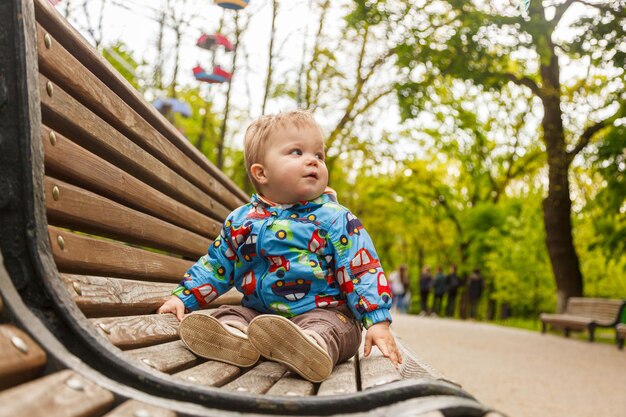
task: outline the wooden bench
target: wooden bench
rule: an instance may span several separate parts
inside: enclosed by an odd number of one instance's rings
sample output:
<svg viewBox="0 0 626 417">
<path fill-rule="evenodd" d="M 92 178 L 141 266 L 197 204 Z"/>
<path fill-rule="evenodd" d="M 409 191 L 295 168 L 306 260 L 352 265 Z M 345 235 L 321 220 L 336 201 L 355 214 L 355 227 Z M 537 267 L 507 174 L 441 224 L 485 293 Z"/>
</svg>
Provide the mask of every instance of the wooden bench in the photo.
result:
<svg viewBox="0 0 626 417">
<path fill-rule="evenodd" d="M 398 371 L 377 351 L 367 359 L 361 354 L 337 368 L 328 380 L 315 385 L 296 377 L 280 364 L 263 361 L 250 370 L 197 358 L 178 340 L 178 322 L 173 316 L 153 314 L 192 263 L 207 250 L 229 211 L 248 201 L 248 197 L 204 157 L 105 61 L 45 0 L 13 0 L 0 4 L 0 81 L 0 163 L 4 180 L 0 185 L 0 246 L 8 276 L 0 287 L 15 324 L 31 336 L 41 337 L 41 347 L 60 358 L 54 367 L 74 372 L 113 394 L 115 404 L 129 399 L 152 403 L 158 399 L 169 399 L 165 409 L 176 409 L 186 415 L 238 415 L 239 411 L 266 414 L 320 415 L 355 412 L 377 415 L 409 409 L 446 414 L 449 409 L 457 415 L 481 416 L 490 411 L 455 384 L 445 380 L 402 345 L 405 363 Z M 242 295 L 233 290 L 219 298 L 212 306 L 239 303 Z M 64 374 L 43 386 L 56 385 L 72 377 Z M 54 375 L 47 366 L 43 373 Z"/>
<path fill-rule="evenodd" d="M 624 348 L 624 342 L 626 339 L 626 325 L 625 323 L 621 323 L 616 325 L 616 339 L 618 348 L 621 350 Z"/>
<path fill-rule="evenodd" d="M 573 297 L 568 300 L 564 314 L 549 314 L 543 313 L 539 316 L 542 323 L 542 333 L 545 333 L 548 325 L 558 329 L 562 329 L 568 338 L 571 330 L 579 331 L 588 330 L 589 341 L 594 341 L 594 335 L 596 327 L 615 327 L 619 320 L 620 316 L 625 304 L 624 300 L 611 299 Z"/>
</svg>

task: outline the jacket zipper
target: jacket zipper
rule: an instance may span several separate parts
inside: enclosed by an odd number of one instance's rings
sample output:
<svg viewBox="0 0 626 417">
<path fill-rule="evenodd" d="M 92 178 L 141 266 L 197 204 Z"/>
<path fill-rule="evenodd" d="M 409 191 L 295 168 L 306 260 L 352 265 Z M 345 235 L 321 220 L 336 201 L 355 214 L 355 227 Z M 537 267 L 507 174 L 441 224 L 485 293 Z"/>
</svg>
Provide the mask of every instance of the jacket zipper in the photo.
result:
<svg viewBox="0 0 626 417">
<path fill-rule="evenodd" d="M 266 231 L 273 223 L 275 219 L 275 216 L 271 216 L 267 221 L 265 221 L 260 230 L 257 238 L 256 249 L 257 255 L 259 260 L 263 259 L 262 258 L 261 249 L 261 242 L 263 242 L 263 238 Z M 269 269 L 269 263 L 265 261 L 265 268 L 258 281 L 257 286 L 257 291 L 259 299 L 266 310 L 271 311 L 265 300 L 262 293 L 263 281 L 267 276 Z"/>
</svg>

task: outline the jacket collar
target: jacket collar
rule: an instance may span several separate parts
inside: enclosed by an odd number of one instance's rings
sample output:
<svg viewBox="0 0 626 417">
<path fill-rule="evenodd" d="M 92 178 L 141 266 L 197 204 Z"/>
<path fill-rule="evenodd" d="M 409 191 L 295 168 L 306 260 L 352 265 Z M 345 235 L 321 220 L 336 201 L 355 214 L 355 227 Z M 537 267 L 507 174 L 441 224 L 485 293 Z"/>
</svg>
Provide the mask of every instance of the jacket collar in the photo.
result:
<svg viewBox="0 0 626 417">
<path fill-rule="evenodd" d="M 253 194 L 250 202 L 254 207 L 261 205 L 268 207 L 272 207 L 280 209 L 290 209 L 294 210 L 307 209 L 321 206 L 329 202 L 337 203 L 337 194 L 331 187 L 327 187 L 321 196 L 309 201 L 302 201 L 290 204 L 279 204 L 271 201 L 259 194 Z"/>
</svg>

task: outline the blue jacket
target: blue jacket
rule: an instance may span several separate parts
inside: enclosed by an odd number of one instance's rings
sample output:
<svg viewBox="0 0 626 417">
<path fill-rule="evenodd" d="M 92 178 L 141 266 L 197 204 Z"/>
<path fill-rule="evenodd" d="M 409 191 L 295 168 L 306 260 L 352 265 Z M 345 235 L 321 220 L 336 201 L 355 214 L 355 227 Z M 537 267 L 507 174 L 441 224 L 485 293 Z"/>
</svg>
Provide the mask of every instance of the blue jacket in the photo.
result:
<svg viewBox="0 0 626 417">
<path fill-rule="evenodd" d="M 209 248 L 208 254 L 200 258 L 187 272 L 173 293 L 182 299 L 189 311 L 203 307 L 234 286 L 244 294 L 242 305 L 263 313 L 273 313 L 288 317 L 299 315 L 315 308 L 333 307 L 347 303 L 354 315 L 367 327 L 379 322 L 390 321 L 391 291 L 371 240 L 361 223 L 349 210 L 338 204 L 334 194 L 326 193 L 316 199 L 291 205 L 275 205 L 256 195 L 252 196 L 251 202 L 235 210 L 227 217 L 220 234 Z"/>
</svg>

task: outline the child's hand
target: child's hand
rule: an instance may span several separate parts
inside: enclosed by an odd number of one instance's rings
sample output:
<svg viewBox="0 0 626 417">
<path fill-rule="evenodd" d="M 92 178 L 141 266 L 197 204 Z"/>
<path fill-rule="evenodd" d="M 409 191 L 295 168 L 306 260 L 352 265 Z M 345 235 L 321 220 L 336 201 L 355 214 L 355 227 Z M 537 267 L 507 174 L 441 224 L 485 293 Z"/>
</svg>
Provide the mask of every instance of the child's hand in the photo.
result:
<svg viewBox="0 0 626 417">
<path fill-rule="evenodd" d="M 384 357 L 390 358 L 393 364 L 397 368 L 402 362 L 402 356 L 395 342 L 395 340 L 389 329 L 389 322 L 380 322 L 373 325 L 367 330 L 364 349 L 364 354 L 366 357 L 370 355 L 372 347 L 374 343 L 380 350 Z"/>
<path fill-rule="evenodd" d="M 175 296 L 171 296 L 162 306 L 157 309 L 157 313 L 160 314 L 171 313 L 175 314 L 176 318 L 180 321 L 182 320 L 184 316 L 185 306 L 183 302 L 179 297 Z"/>
</svg>

